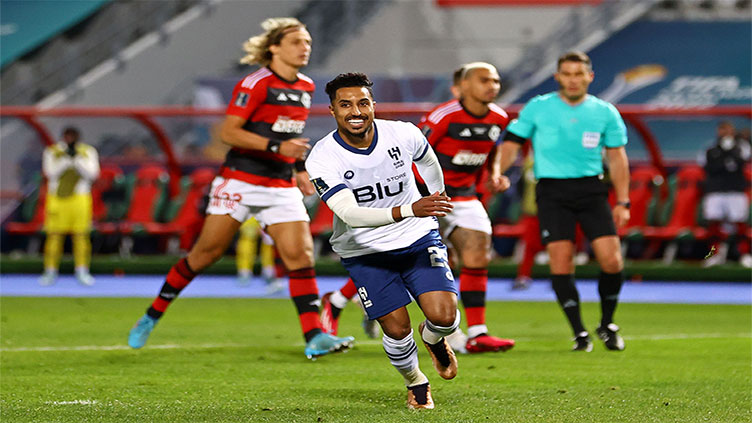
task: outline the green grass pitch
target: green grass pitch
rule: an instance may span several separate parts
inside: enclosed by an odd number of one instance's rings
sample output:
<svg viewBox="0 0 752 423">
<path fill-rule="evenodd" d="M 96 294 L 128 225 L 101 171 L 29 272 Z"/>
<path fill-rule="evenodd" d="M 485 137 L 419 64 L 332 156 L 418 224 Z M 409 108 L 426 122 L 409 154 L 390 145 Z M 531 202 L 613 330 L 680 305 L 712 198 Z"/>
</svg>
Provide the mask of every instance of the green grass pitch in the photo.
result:
<svg viewBox="0 0 752 423">
<path fill-rule="evenodd" d="M 420 344 L 421 367 L 431 381 L 436 409 L 413 411 L 405 409 L 406 392 L 401 378 L 387 360 L 379 340 L 366 339 L 360 328 L 360 310 L 352 304 L 343 312 L 340 333 L 356 335 L 356 347 L 348 353 L 326 356 L 312 363 L 304 357 L 302 337 L 290 300 L 252 299 L 179 299 L 162 320 L 145 348 L 136 352 L 125 345 L 127 332 L 149 303 L 148 299 L 1 298 L 0 307 L 0 421 L 9 422 L 496 422 L 749 422 L 752 418 L 752 310 L 749 306 L 622 304 L 616 314 L 628 347 L 623 353 L 607 351 L 598 340 L 592 353 L 570 353 L 570 332 L 556 303 L 520 303 L 490 302 L 487 312 L 488 324 L 494 335 L 517 338 L 517 346 L 509 352 L 459 356 L 459 375 L 452 381 L 441 380 L 433 370 L 428 355 Z M 591 331 L 599 315 L 598 304 L 587 303 L 582 312 Z M 419 310 L 411 304 L 414 328 L 419 323 Z"/>
</svg>

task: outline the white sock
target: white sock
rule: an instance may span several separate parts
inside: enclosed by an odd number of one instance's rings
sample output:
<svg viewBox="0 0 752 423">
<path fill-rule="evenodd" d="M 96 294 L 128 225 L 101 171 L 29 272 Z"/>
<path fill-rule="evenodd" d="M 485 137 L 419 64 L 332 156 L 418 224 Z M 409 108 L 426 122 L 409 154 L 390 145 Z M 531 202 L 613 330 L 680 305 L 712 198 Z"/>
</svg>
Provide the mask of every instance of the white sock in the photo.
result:
<svg viewBox="0 0 752 423">
<path fill-rule="evenodd" d="M 344 309 L 348 302 L 348 300 L 338 289 L 331 294 L 329 301 L 331 302 L 331 304 L 340 309 Z"/>
<path fill-rule="evenodd" d="M 78 266 L 75 268 L 75 272 L 78 274 L 88 274 L 89 272 L 89 268 L 86 266 Z"/>
<path fill-rule="evenodd" d="M 405 381 L 405 385 L 408 387 L 419 385 L 429 382 L 427 378 L 417 366 L 413 370 L 405 371 L 400 370 L 400 374 L 401 373 Z"/>
<path fill-rule="evenodd" d="M 397 340 L 385 335 L 382 338 L 383 347 L 391 363 L 404 378 L 406 386 L 412 386 L 428 382 L 426 377 L 420 370 L 418 364 L 418 350 L 413 335 L 412 330 L 409 335 L 402 339 Z"/>
<path fill-rule="evenodd" d="M 469 338 L 473 338 L 482 334 L 487 334 L 488 332 L 487 326 L 484 324 L 480 325 L 475 325 L 468 327 L 468 336 Z"/>
<path fill-rule="evenodd" d="M 451 326 L 447 327 L 438 326 L 433 324 L 427 319 L 425 321 L 425 325 L 421 334 L 422 339 L 429 344 L 436 344 L 444 337 L 454 332 L 459 327 L 461 315 L 457 309 L 455 320 Z"/>
</svg>

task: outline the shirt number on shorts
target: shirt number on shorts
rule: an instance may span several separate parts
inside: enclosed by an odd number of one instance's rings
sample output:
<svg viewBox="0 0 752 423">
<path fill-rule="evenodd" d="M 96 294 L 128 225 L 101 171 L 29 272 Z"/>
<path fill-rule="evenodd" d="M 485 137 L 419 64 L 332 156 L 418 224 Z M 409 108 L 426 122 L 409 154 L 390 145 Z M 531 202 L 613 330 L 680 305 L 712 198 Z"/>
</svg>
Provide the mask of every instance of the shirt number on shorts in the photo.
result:
<svg viewBox="0 0 752 423">
<path fill-rule="evenodd" d="M 358 289 L 358 293 L 362 301 L 364 308 L 368 308 L 372 306 L 373 305 L 372 300 L 368 299 L 368 295 L 367 291 L 365 287 L 361 287 L 359 288 Z"/>
<path fill-rule="evenodd" d="M 431 265 L 433 267 L 444 267 L 448 269 L 446 273 L 446 278 L 453 281 L 454 279 L 451 269 L 449 268 L 447 252 L 446 250 L 435 246 L 427 247 L 427 251 L 429 254 Z"/>
</svg>

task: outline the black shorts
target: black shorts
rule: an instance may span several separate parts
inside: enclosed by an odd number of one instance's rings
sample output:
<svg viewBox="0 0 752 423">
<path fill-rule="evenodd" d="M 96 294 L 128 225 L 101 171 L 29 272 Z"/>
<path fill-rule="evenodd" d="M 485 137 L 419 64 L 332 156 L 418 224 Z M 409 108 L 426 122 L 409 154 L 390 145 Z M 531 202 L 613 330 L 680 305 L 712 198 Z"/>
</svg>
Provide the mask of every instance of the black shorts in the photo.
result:
<svg viewBox="0 0 752 423">
<path fill-rule="evenodd" d="M 591 241 L 601 236 L 616 235 L 615 225 L 613 220 L 611 208 L 608 202 L 608 187 L 596 176 L 583 178 L 561 179 L 542 178 L 538 182 L 536 188 L 536 197 L 541 235 L 541 239 L 544 245 L 550 242 L 562 240 L 568 240 L 575 241 L 576 223 L 579 223 L 586 237 Z"/>
</svg>

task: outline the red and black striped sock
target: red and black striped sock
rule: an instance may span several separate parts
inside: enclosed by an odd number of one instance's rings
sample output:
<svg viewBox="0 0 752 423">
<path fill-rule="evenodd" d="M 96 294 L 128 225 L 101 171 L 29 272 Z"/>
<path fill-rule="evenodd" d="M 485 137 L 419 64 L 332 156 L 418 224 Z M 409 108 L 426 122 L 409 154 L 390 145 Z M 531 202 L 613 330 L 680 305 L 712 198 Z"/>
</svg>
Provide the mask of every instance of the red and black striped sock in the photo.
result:
<svg viewBox="0 0 752 423">
<path fill-rule="evenodd" d="M 351 278 L 348 278 L 347 282 L 339 289 L 340 294 L 345 298 L 349 300 L 355 296 L 357 292 L 357 288 Z M 334 319 L 338 319 L 340 314 L 343 309 L 338 307 L 333 303 L 331 303 L 331 314 Z"/>
<path fill-rule="evenodd" d="M 174 265 L 167 274 L 165 283 L 163 285 L 159 294 L 147 310 L 147 315 L 155 319 L 159 319 L 173 300 L 178 296 L 182 289 L 190 283 L 197 274 L 189 266 L 185 257 Z"/>
<path fill-rule="evenodd" d="M 315 276 L 315 270 L 311 267 L 289 271 L 288 275 L 289 279 L 289 287 L 290 295 L 296 307 L 304 336 L 307 342 L 323 331 L 319 317 L 319 300 L 318 289 Z"/>
<path fill-rule="evenodd" d="M 485 303 L 488 278 L 488 273 L 487 269 L 470 268 L 462 267 L 460 274 L 460 295 L 463 306 L 465 310 L 467 327 L 485 324 L 485 314 L 486 308 Z"/>
</svg>

